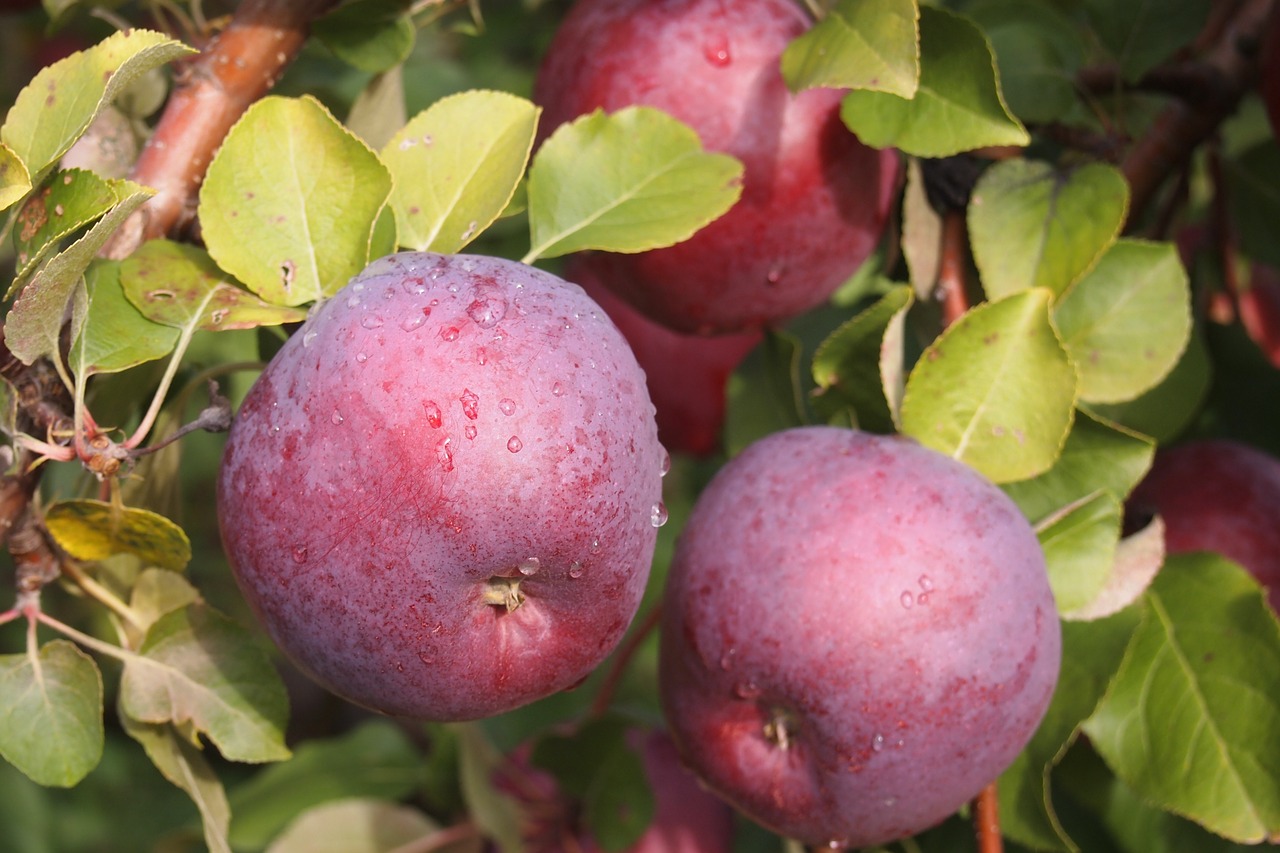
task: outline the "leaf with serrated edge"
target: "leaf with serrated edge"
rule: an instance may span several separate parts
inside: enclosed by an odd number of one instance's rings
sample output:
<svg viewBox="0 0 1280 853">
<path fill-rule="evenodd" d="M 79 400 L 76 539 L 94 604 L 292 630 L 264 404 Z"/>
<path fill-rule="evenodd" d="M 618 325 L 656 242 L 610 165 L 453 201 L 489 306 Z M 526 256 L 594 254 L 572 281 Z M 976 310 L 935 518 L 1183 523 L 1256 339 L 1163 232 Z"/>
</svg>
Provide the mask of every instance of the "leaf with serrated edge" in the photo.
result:
<svg viewBox="0 0 1280 853">
<path fill-rule="evenodd" d="M 1036 288 L 968 310 L 925 350 L 908 377 L 901 409 L 902 431 L 929 447 L 966 462 L 997 483 L 1029 478 L 1050 468 L 1060 453 L 1073 419 L 1076 388 L 1075 372 L 1049 322 L 1048 309 L 1051 293 Z"/>
<path fill-rule="evenodd" d="M 77 284 L 97 253 L 128 215 L 152 195 L 152 190 L 143 188 L 125 198 L 68 249 L 51 259 L 24 288 L 13 305 L 4 325 L 5 342 L 12 353 L 26 364 L 30 364 L 40 357 L 57 353 L 62 325 L 68 303 Z"/>
<path fill-rule="evenodd" d="M 524 260 L 553 257 L 587 249 L 632 253 L 668 246 L 682 241 L 727 211 L 741 196 L 742 163 L 730 155 L 705 151 L 695 131 L 665 113 L 649 107 L 629 107 L 607 116 L 601 109 L 561 126 L 543 143 L 533 161 L 528 178 L 528 206 L 532 249 Z"/>
<path fill-rule="evenodd" d="M 916 0 L 839 0 L 816 25 L 791 42 L 782 55 L 781 68 L 784 79 L 793 91 L 816 87 L 826 87 L 876 90 L 910 98 L 916 94 L 920 70 L 919 63 L 918 5 Z"/>
<path fill-rule="evenodd" d="M 24 197 L 33 188 L 30 175 L 19 157 L 6 145 L 0 143 L 0 211 L 3 211 Z"/>
<path fill-rule="evenodd" d="M 1127 217 L 1128 188 L 1123 175 L 1112 165 L 1093 163 L 1062 171 L 1047 163 L 1017 159 L 995 164 L 982 175 L 973 191 L 967 217 L 974 257 L 987 297 L 994 299 L 1031 287 L 1047 287 L 1058 296 L 1088 271 L 1116 239 Z"/>
<path fill-rule="evenodd" d="M 200 603 L 165 614 L 151 626 L 137 656 L 127 660 L 121 684 L 121 711 L 142 722 L 188 725 L 208 736 L 227 760 L 254 762 L 281 760 L 290 756 L 282 735 L 288 714 L 288 701 L 283 686 L 268 657 L 247 632 L 228 619 Z"/>
<path fill-rule="evenodd" d="M 191 557 L 191 544 L 181 528 L 165 517 L 147 510 L 131 507 L 117 507 L 108 502 L 83 499 L 60 501 L 50 505 L 45 514 L 46 527 L 60 547 L 73 557 L 80 560 L 102 560 L 115 554 L 126 553 L 137 555 L 146 565 L 178 571 L 184 569 Z"/>
<path fill-rule="evenodd" d="M 1164 521 L 1157 515 L 1145 528 L 1120 540 L 1116 548 L 1115 557 L 1105 583 L 1092 599 L 1073 609 L 1061 612 L 1064 619 L 1078 621 L 1088 621 L 1104 618 L 1123 609 L 1139 599 L 1154 579 L 1165 559 Z"/>
<path fill-rule="evenodd" d="M 363 798 L 352 798 L 322 804 L 299 815 L 267 849 L 267 853 L 386 853 L 394 849 L 408 848 L 413 842 L 420 842 L 438 829 L 438 825 L 418 809 L 395 802 Z"/>
<path fill-rule="evenodd" d="M 136 79 L 151 70 L 196 51 L 155 31 L 135 29 L 116 33 L 89 49 L 75 53 L 45 68 L 19 93 L 0 130 L 0 139 L 24 162 L 31 176 L 37 176 L 64 154 L 89 126 L 99 110 Z"/>
<path fill-rule="evenodd" d="M 1001 96 L 995 63 L 989 43 L 979 29 L 962 17 L 927 5 L 921 9 L 921 75 L 915 98 L 908 100 L 889 93 L 862 90 L 848 93 L 841 104 L 841 119 L 863 142 L 877 148 L 896 147 L 906 153 L 924 157 L 943 157 L 986 146 L 1006 145 L 1025 146 L 1031 141 L 1026 129 L 1010 113 Z"/>
<path fill-rule="evenodd" d="M 199 213 L 208 252 L 220 266 L 268 302 L 296 307 L 332 295 L 367 265 L 370 235 L 391 191 L 391 175 L 369 148 L 347 130 L 313 97 L 291 98 L 270 95 L 253 105 L 231 129 L 209 168 L 200 192 Z"/>
<path fill-rule="evenodd" d="M 103 215 L 119 201 L 115 183 L 86 170 L 74 169 L 53 174 L 41 191 L 28 199 L 19 212 L 15 233 L 15 244 L 17 252 L 17 279 L 22 279 L 49 253 L 57 248 L 59 241 Z"/>
<path fill-rule="evenodd" d="M 0 656 L 0 754 L 39 785 L 73 787 L 98 764 L 104 748 L 102 676 L 93 660 L 73 644 L 65 640 L 53 640 L 41 647 L 36 655 L 18 654 Z"/>
<path fill-rule="evenodd" d="M 1104 587 L 1114 560 L 1119 539 L 1123 511 L 1120 501 L 1113 495 L 1103 492 L 1096 492 L 1037 526 L 1037 534 L 1044 552 L 1049 580 L 1059 612 L 1071 610 L 1082 606 L 1093 600 Z"/>
<path fill-rule="evenodd" d="M 201 816 L 205 843 L 211 853 L 231 853 L 228 837 L 230 811 L 222 784 L 199 749 L 168 725 L 143 723 L 121 712 L 120 717 L 123 729 L 141 745 L 153 764 L 167 780 L 188 794 Z"/>
<path fill-rule="evenodd" d="M 892 432 L 894 428 L 891 393 L 887 392 L 882 374 L 883 360 L 891 325 L 908 310 L 913 300 L 910 286 L 898 285 L 875 303 L 846 322 L 821 343 L 814 354 L 812 368 L 817 390 L 812 402 L 819 416 L 830 417 L 838 411 L 853 409 L 860 428 L 880 432 Z M 901 363 L 900 340 L 896 356 Z"/>
<path fill-rule="evenodd" d="M 1193 820 L 1213 832 L 1241 843 L 1257 843 L 1280 831 L 1280 626 L 1256 581 L 1240 567 L 1214 554 L 1180 554 L 1169 559 L 1144 597 L 1145 614 L 1128 647 L 1123 664 L 1102 704 L 1084 726 L 1092 743 L 1118 777 L 1148 801 Z"/>
<path fill-rule="evenodd" d="M 540 109 L 524 98 L 495 91 L 472 91 L 446 97 L 416 116 L 384 146 L 380 156 L 391 172 L 394 184 L 391 201 L 397 220 L 400 244 L 410 249 L 457 253 L 498 218 L 510 201 L 524 173 L 532 147 Z"/>
<path fill-rule="evenodd" d="M 148 319 L 174 328 L 219 331 L 254 328 L 303 321 L 307 315 L 304 309 L 269 303 L 232 283 L 207 254 L 198 247 L 162 240 L 152 240 L 144 244 L 122 263 L 120 275 L 124 293 L 130 303 Z"/>
<path fill-rule="evenodd" d="M 90 266 L 85 275 L 85 300 L 75 306 L 72 325 L 74 336 L 68 359 L 72 372 L 81 379 L 96 374 L 119 372 L 143 363 L 161 358 L 173 351 L 179 335 L 177 330 L 154 322 L 143 316 L 125 297 L 119 282 L 119 262 L 98 259 Z"/>
<path fill-rule="evenodd" d="M 1054 324 L 1080 375 L 1080 399 L 1089 402 L 1114 403 L 1133 399 L 1155 386 L 1171 372 L 1186 348 L 1191 332 L 1189 279 L 1173 244 L 1122 239 L 1111 247 L 1088 274 L 1059 299 L 1053 311 Z"/>
</svg>

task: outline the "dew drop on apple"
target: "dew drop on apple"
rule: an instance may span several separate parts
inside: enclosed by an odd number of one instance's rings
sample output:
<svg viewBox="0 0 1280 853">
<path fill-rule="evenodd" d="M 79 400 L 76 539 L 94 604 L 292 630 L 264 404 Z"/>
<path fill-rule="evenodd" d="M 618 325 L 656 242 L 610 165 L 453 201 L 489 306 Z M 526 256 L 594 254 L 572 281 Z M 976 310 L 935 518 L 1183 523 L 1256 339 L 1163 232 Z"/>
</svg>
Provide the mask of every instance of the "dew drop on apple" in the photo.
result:
<svg viewBox="0 0 1280 853">
<path fill-rule="evenodd" d="M 510 416 L 514 413 L 516 406 L 515 402 L 509 398 L 505 398 L 499 401 L 499 410 L 505 415 Z"/>
<path fill-rule="evenodd" d="M 660 466 L 660 476 L 665 477 L 670 472 L 672 464 L 670 453 L 669 453 L 664 446 Z"/>
<path fill-rule="evenodd" d="M 442 424 L 442 414 L 439 405 L 433 401 L 429 400 L 423 404 L 424 408 L 424 413 L 429 426 L 433 428 L 439 428 Z"/>
<path fill-rule="evenodd" d="M 437 459 L 444 471 L 449 472 L 454 469 L 453 456 L 451 445 L 451 438 L 446 436 L 437 443 L 436 450 Z"/>
<path fill-rule="evenodd" d="M 314 341 L 318 334 L 316 331 L 309 331 L 303 334 L 302 341 L 304 348 L 309 347 L 312 342 Z"/>
<path fill-rule="evenodd" d="M 848 839 L 832 839 L 827 842 L 828 849 L 835 850 L 842 850 L 848 847 Z"/>
<path fill-rule="evenodd" d="M 356 308 L 361 304 L 361 300 L 359 296 L 353 295 L 347 299 L 346 304 L 348 308 Z"/>
<path fill-rule="evenodd" d="M 424 308 L 423 312 L 412 314 L 401 322 L 400 327 L 405 331 L 412 331 L 421 327 L 426 321 L 430 308 Z"/>
<path fill-rule="evenodd" d="M 478 418 L 478 396 L 473 392 L 466 388 L 459 398 L 463 409 L 464 415 L 469 419 L 474 420 Z"/>
<path fill-rule="evenodd" d="M 745 681 L 737 684 L 734 688 L 734 692 L 737 697 L 743 700 L 752 701 L 760 697 L 762 692 L 758 685 L 752 681 Z"/>
<path fill-rule="evenodd" d="M 872 740 L 872 751 L 879 752 L 884 748 L 885 739 L 882 734 L 875 734 Z"/>
<path fill-rule="evenodd" d="M 299 544 L 292 547 L 291 554 L 293 561 L 298 564 L 302 564 L 306 562 L 308 558 L 308 548 L 304 545 Z"/>
<path fill-rule="evenodd" d="M 591 553 L 596 554 L 600 552 L 602 545 L 601 541 L 598 537 L 593 539 L 590 545 Z"/>
<path fill-rule="evenodd" d="M 581 562 L 577 561 L 573 561 L 570 565 L 568 571 L 569 578 L 576 579 L 581 578 L 584 570 Z"/>
<path fill-rule="evenodd" d="M 447 342 L 452 342 L 457 340 L 460 334 L 459 330 L 455 327 L 450 326 L 442 329 L 440 333 L 440 337 Z"/>
<path fill-rule="evenodd" d="M 519 453 L 523 447 L 523 443 L 519 437 L 512 435 L 507 443 L 507 449 L 512 453 Z"/>
<path fill-rule="evenodd" d="M 901 593 L 899 600 L 901 605 L 905 609 L 911 609 L 915 602 L 915 598 L 910 591 L 905 591 Z"/>
<path fill-rule="evenodd" d="M 483 328 L 489 328 L 497 324 L 505 315 L 507 308 L 507 300 L 499 293 L 487 293 L 475 299 L 467 308 L 467 313 L 471 320 Z"/>
<path fill-rule="evenodd" d="M 341 425 L 345 420 L 344 416 L 338 411 L 334 410 L 331 415 L 330 419 L 332 424 L 337 425 Z"/>
<path fill-rule="evenodd" d="M 651 510 L 651 522 L 653 527 L 659 528 L 666 524 L 668 517 L 668 511 L 663 502 L 659 501 L 658 503 L 654 504 Z"/>
<path fill-rule="evenodd" d="M 731 647 L 722 655 L 719 662 L 721 669 L 727 671 L 732 669 L 735 661 L 736 649 Z"/>
<path fill-rule="evenodd" d="M 366 329 L 371 330 L 380 328 L 384 325 L 384 321 L 382 317 L 376 314 L 370 314 L 363 317 L 361 321 L 361 326 Z"/>
<path fill-rule="evenodd" d="M 536 557 L 528 557 L 521 561 L 518 567 L 519 572 L 526 577 L 532 576 L 538 573 L 541 568 L 541 560 Z"/>
<path fill-rule="evenodd" d="M 552 388 L 551 390 L 554 397 L 562 397 L 565 393 L 565 389 L 562 383 L 558 381 L 553 384 Z"/>
<path fill-rule="evenodd" d="M 360 352 L 356 355 L 355 359 L 357 363 L 364 364 L 368 360 L 368 356 L 365 352 Z"/>
<path fill-rule="evenodd" d="M 728 38 L 722 34 L 709 36 L 703 44 L 703 53 L 706 60 L 716 67 L 726 67 L 731 64 L 732 60 Z"/>
<path fill-rule="evenodd" d="M 467 425 L 464 429 L 464 435 L 469 440 L 474 440 L 478 433 L 476 426 L 472 425 Z"/>
</svg>

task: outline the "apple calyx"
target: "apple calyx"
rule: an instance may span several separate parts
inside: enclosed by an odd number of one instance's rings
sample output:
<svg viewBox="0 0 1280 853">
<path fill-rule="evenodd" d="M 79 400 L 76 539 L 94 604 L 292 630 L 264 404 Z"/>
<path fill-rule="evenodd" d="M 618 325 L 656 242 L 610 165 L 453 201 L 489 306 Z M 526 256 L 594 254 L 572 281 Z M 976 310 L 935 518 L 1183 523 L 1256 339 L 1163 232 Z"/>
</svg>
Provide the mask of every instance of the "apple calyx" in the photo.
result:
<svg viewBox="0 0 1280 853">
<path fill-rule="evenodd" d="M 525 600 L 525 596 L 519 589 L 522 578 L 494 576 L 487 581 L 482 597 L 483 603 L 504 608 L 505 612 L 510 613 L 522 605 Z"/>
<path fill-rule="evenodd" d="M 797 720 L 794 714 L 781 707 L 775 707 L 770 710 L 769 717 L 763 728 L 764 737 L 782 751 L 788 751 L 792 743 L 793 733 L 797 727 Z"/>
</svg>

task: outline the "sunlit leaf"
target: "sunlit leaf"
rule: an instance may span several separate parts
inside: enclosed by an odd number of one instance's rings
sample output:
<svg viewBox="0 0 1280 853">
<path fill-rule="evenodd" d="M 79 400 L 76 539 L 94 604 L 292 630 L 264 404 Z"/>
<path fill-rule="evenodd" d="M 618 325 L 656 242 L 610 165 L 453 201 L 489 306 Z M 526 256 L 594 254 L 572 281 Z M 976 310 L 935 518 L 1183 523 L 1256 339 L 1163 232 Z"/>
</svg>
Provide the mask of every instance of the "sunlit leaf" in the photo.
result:
<svg viewBox="0 0 1280 853">
<path fill-rule="evenodd" d="M 1143 529 L 1120 540 L 1115 550 L 1115 557 L 1105 582 L 1092 598 L 1083 604 L 1061 614 L 1065 620 L 1087 621 L 1107 617 L 1134 603 L 1142 596 L 1157 574 L 1165 560 L 1165 525 L 1158 515 Z"/>
<path fill-rule="evenodd" d="M 0 755 L 37 783 L 48 786 L 73 787 L 99 763 L 103 749 L 103 687 L 101 674 L 93 660 L 72 643 L 64 640 L 53 640 L 42 646 L 36 654 L 0 655 Z"/>
<path fill-rule="evenodd" d="M 0 142 L 0 211 L 5 210 L 22 198 L 32 189 L 31 177 L 21 159 L 6 145 Z"/>
<path fill-rule="evenodd" d="M 1115 558 L 1121 527 L 1123 508 L 1116 496 L 1099 490 L 1038 526 L 1037 532 L 1045 557 L 1049 580 L 1059 612 L 1070 611 L 1083 606 L 1094 600 L 1105 585 Z"/>
<path fill-rule="evenodd" d="M 105 559 L 115 554 L 127 553 L 136 555 L 145 565 L 174 570 L 182 570 L 191 558 L 191 544 L 181 528 L 165 517 L 149 511 L 132 507 L 118 507 L 103 501 L 81 499 L 61 501 L 51 504 L 45 511 L 45 525 L 60 547 L 76 559 L 90 561 Z"/>
<path fill-rule="evenodd" d="M 916 93 L 920 71 L 919 62 L 918 6 L 916 0 L 839 0 L 816 25 L 791 42 L 783 53 L 781 64 L 783 77 L 793 91 L 816 87 L 881 90 L 909 99 Z"/>
<path fill-rule="evenodd" d="M 117 182 L 107 180 L 91 172 L 75 169 L 54 174 L 40 192 L 28 199 L 19 212 L 14 235 L 17 254 L 17 278 L 22 279 L 49 253 L 55 250 L 61 240 L 103 215 L 120 200 L 116 188 Z"/>
<path fill-rule="evenodd" d="M 438 828 L 437 824 L 416 808 L 389 801 L 360 798 L 353 798 L 323 804 L 303 813 L 267 848 L 268 853 L 386 853 L 403 848 L 413 842 L 420 842 Z"/>
<path fill-rule="evenodd" d="M 73 373 L 82 378 L 94 374 L 118 372 L 146 362 L 164 357 L 172 351 L 178 339 L 178 330 L 148 320 L 126 299 L 120 284 L 120 262 L 97 260 L 85 273 L 85 300 L 76 305 L 73 321 L 74 337 L 69 355 L 69 363 Z"/>
</svg>

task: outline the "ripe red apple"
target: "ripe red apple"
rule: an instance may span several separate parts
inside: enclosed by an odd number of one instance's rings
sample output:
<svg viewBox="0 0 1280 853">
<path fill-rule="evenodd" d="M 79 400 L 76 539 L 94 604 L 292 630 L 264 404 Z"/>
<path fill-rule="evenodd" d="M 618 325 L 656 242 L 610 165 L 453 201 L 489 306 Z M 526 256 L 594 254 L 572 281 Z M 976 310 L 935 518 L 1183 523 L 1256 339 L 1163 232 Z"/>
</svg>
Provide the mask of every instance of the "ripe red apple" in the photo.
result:
<svg viewBox="0 0 1280 853">
<path fill-rule="evenodd" d="M 725 466 L 701 495 L 677 545 L 664 598 L 659 672 L 662 703 L 674 738 L 687 763 L 711 787 L 763 826 L 809 844 L 859 848 L 914 834 L 945 819 L 1001 773 L 1034 733 L 1055 688 L 1060 662 L 1060 628 L 1040 546 L 1027 520 L 1000 490 L 965 465 L 902 437 L 877 436 L 833 427 L 804 427 L 776 433 L 756 442 Z"/>
<path fill-rule="evenodd" d="M 726 410 L 726 386 L 733 371 L 763 337 L 758 331 L 709 337 L 681 334 L 651 320 L 633 308 L 603 285 L 595 268 L 599 255 L 582 255 L 573 259 L 565 273 L 567 279 L 579 284 L 607 313 L 627 339 L 646 375 L 649 393 L 655 406 L 659 438 L 667 450 L 701 456 L 713 453 L 719 448 Z"/>
<path fill-rule="evenodd" d="M 810 25 L 797 4 L 788 0 L 579 0 L 560 25 L 535 82 L 535 98 L 545 109 L 541 125 L 548 130 L 598 108 L 611 112 L 636 103 L 662 109 L 696 129 L 706 149 L 731 153 L 746 164 L 742 198 L 729 212 L 682 244 L 645 253 L 601 257 L 600 274 L 608 286 L 641 311 L 673 329 L 687 333 L 730 332 L 762 327 L 795 316 L 823 302 L 869 255 L 882 234 L 897 178 L 896 155 L 864 147 L 843 125 L 838 114 L 841 91 L 827 89 L 790 94 L 779 72 L 779 59 L 786 45 Z"/>
<path fill-rule="evenodd" d="M 1260 263 L 1253 263 L 1249 285 L 1237 295 L 1237 307 L 1239 318 L 1246 331 L 1273 364 L 1280 368 L 1280 270 Z"/>
<path fill-rule="evenodd" d="M 1271 607 L 1280 613 L 1280 460 L 1250 446 L 1228 440 L 1216 439 L 1189 442 L 1158 452 L 1151 470 L 1130 498 L 1129 508 L 1144 513 L 1160 513 L 1165 523 L 1166 549 L 1171 553 L 1214 551 L 1242 565 L 1267 589 Z"/>
<path fill-rule="evenodd" d="M 226 552 L 248 601 L 281 649 L 322 685 L 358 704 L 390 714 L 437 720 L 475 719 L 511 709 L 579 682 L 612 650 L 635 614 L 653 556 L 664 460 L 642 374 L 622 335 L 580 288 L 525 265 L 493 258 L 405 253 L 378 260 L 327 301 L 283 347 L 251 390 L 232 427 L 218 482 L 218 513 Z"/>
</svg>

